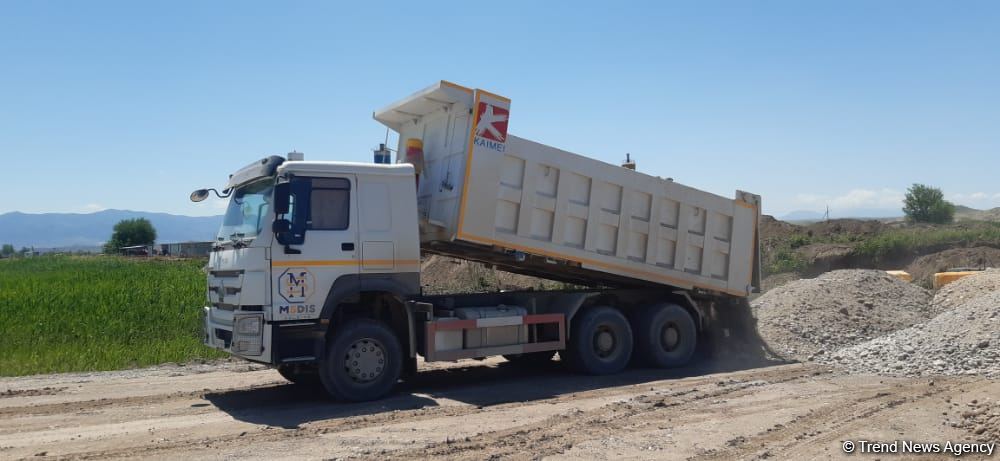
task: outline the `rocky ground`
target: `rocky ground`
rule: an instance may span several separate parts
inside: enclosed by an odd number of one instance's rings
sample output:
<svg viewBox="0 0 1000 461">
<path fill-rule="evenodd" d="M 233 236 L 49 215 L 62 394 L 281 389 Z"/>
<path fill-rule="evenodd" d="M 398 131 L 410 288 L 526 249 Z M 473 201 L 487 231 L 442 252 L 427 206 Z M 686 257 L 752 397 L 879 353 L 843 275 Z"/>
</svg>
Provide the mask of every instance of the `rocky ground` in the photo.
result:
<svg viewBox="0 0 1000 461">
<path fill-rule="evenodd" d="M 762 339 L 782 357 L 830 364 L 851 373 L 908 376 L 968 375 L 1000 378 L 1000 271 L 992 270 L 964 278 L 945 286 L 932 298 L 922 289 L 873 271 L 846 270 L 830 272 L 815 279 L 790 282 L 762 296 L 753 304 Z"/>
<path fill-rule="evenodd" d="M 966 429 L 971 432 L 976 440 L 989 441 L 1000 441 L 1000 402 L 995 400 L 981 401 L 975 399 L 963 405 L 957 402 L 952 402 L 954 409 L 950 414 L 954 414 L 954 421 L 948 421 L 947 424 L 953 427 L 958 427 Z"/>
<path fill-rule="evenodd" d="M 839 365 L 851 372 L 914 376 L 951 375 L 963 374 L 993 377 L 1000 377 L 1000 291 L 973 299 L 928 321 L 866 342 L 817 357 L 817 361 Z"/>
<path fill-rule="evenodd" d="M 881 271 L 867 270 L 839 270 L 826 273 L 816 278 L 792 281 L 769 291 L 755 300 L 752 306 L 758 321 L 759 334 L 781 358 L 795 360 L 804 360 L 829 354 L 841 348 L 861 343 L 933 318 L 938 311 L 930 306 L 931 296 L 927 290 L 891 277 Z"/>
</svg>

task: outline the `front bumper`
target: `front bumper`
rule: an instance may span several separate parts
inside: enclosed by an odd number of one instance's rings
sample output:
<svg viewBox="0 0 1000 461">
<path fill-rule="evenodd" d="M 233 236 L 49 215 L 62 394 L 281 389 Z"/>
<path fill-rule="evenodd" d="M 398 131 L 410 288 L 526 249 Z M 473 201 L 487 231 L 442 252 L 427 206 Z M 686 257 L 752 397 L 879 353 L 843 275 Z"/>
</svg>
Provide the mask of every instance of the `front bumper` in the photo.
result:
<svg viewBox="0 0 1000 461">
<path fill-rule="evenodd" d="M 262 312 L 251 312 L 231 311 L 206 305 L 203 309 L 203 342 L 206 346 L 227 352 L 233 355 L 249 360 L 265 363 L 271 363 L 271 325 L 265 322 Z"/>
</svg>

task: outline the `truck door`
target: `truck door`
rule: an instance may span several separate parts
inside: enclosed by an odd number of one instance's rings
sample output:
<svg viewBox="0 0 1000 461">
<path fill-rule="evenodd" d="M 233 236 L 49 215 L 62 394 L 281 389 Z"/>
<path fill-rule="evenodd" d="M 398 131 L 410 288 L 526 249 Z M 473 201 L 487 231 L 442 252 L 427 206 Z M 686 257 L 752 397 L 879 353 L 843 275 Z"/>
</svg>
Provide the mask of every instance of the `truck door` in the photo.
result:
<svg viewBox="0 0 1000 461">
<path fill-rule="evenodd" d="M 305 239 L 299 244 L 286 246 L 276 243 L 272 250 L 272 266 L 276 284 L 275 291 L 281 296 L 275 297 L 277 307 L 274 313 L 274 320 L 309 319 L 319 317 L 323 304 L 333 285 L 344 276 L 349 276 L 344 280 L 354 280 L 359 272 L 360 252 L 358 237 L 357 180 L 355 175 L 340 175 L 331 177 L 297 177 L 292 180 L 290 199 L 291 221 L 300 228 Z"/>
</svg>

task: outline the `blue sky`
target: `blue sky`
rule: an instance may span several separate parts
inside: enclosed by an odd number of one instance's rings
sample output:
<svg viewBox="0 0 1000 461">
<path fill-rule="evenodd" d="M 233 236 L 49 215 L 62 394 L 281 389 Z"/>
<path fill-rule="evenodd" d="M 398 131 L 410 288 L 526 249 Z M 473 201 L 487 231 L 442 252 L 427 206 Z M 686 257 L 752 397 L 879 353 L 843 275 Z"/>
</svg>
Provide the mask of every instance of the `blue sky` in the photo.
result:
<svg viewBox="0 0 1000 461">
<path fill-rule="evenodd" d="M 511 133 L 616 164 L 630 151 L 641 170 L 730 197 L 737 188 L 762 194 L 765 212 L 779 215 L 796 210 L 895 208 L 907 186 L 917 181 L 941 187 L 953 201 L 982 208 L 1000 205 L 1000 2 L 845 1 L 827 2 L 774 1 L 611 3 L 560 2 L 404 3 L 356 2 L 94 2 L 6 1 L 0 9 L 0 212 L 84 211 L 111 208 L 203 215 L 220 213 L 218 203 L 191 204 L 186 197 L 193 188 L 221 185 L 232 170 L 263 156 L 297 149 L 313 159 L 367 161 L 386 130 L 371 118 L 372 111 L 441 79 L 490 90 L 512 98 Z"/>
</svg>

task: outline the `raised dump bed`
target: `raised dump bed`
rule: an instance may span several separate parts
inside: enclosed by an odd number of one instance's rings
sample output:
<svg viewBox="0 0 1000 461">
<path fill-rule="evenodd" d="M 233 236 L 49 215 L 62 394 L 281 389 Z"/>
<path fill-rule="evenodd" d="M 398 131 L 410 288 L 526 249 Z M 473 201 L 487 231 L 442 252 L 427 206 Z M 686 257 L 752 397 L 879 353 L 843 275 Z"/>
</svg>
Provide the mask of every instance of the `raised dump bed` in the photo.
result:
<svg viewBox="0 0 1000 461">
<path fill-rule="evenodd" d="M 443 81 L 375 113 L 375 119 L 399 133 L 398 161 L 413 163 L 418 173 L 418 206 L 422 247 L 427 251 L 494 264 L 508 271 L 583 284 L 613 286 L 664 285 L 687 289 L 697 288 L 744 297 L 759 286 L 759 255 L 757 229 L 760 210 L 760 196 L 740 191 L 731 199 L 507 134 L 511 100 L 479 89 L 474 90 Z"/>
</svg>

